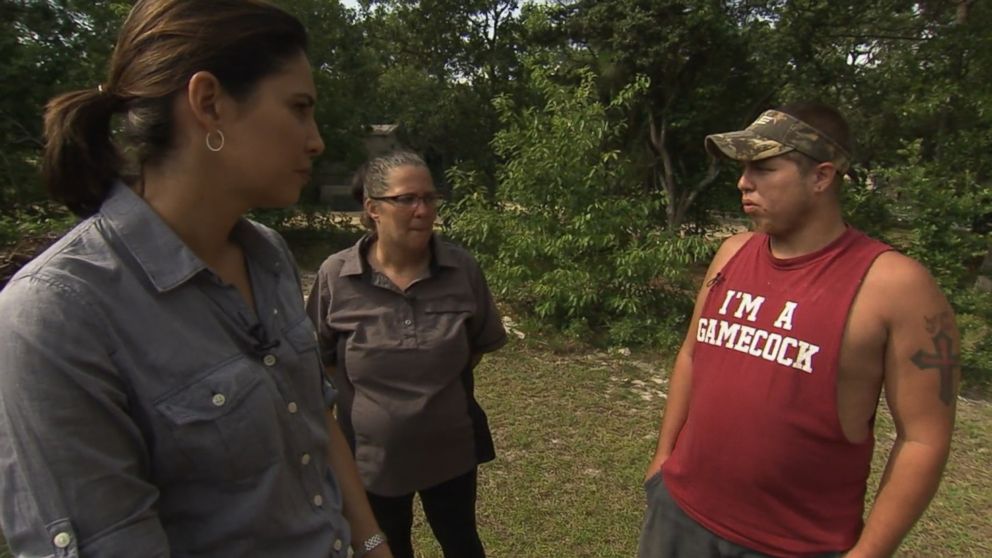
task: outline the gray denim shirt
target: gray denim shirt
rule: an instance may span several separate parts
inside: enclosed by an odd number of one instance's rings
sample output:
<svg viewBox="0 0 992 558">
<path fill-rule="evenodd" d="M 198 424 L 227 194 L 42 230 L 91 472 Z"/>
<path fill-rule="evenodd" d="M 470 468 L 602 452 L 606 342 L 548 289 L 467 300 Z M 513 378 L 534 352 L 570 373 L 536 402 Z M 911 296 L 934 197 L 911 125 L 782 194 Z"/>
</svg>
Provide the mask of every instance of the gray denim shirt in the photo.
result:
<svg viewBox="0 0 992 558">
<path fill-rule="evenodd" d="M 313 328 L 305 313 L 293 260 L 283 240 L 271 230 L 245 220 L 237 224 L 232 237 L 243 246 L 256 301 L 253 312 L 235 288 L 219 280 L 137 194 L 118 183 L 98 214 L 84 221 L 17 274 L 0 295 L 0 525 L 15 555 L 69 557 L 338 557 L 347 555 L 350 528 L 341 513 L 341 494 L 326 461 L 328 441 L 324 416 L 335 395 L 323 376 Z"/>
</svg>

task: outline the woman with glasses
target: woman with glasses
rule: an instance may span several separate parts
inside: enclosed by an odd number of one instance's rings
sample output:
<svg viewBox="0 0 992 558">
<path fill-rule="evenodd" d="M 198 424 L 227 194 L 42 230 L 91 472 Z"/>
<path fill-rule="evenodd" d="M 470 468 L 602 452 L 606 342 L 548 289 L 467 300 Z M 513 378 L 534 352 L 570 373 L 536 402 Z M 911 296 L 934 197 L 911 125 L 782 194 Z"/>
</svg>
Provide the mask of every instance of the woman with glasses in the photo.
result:
<svg viewBox="0 0 992 558">
<path fill-rule="evenodd" d="M 435 236 L 433 228 L 440 199 L 424 161 L 413 152 L 396 152 L 371 160 L 357 176 L 353 192 L 364 206 L 363 222 L 370 231 L 352 247 L 330 256 L 322 265 L 308 302 L 308 311 L 317 328 L 323 360 L 340 393 L 337 417 L 350 443 L 374 513 L 396 557 L 412 558 L 411 532 L 413 495 L 419 493 L 426 517 L 447 558 L 473 558 L 485 556 L 474 519 L 478 464 L 494 459 L 494 449 L 485 414 L 473 396 L 473 370 L 483 354 L 500 348 L 507 338 L 481 270 L 471 254 Z"/>
</svg>

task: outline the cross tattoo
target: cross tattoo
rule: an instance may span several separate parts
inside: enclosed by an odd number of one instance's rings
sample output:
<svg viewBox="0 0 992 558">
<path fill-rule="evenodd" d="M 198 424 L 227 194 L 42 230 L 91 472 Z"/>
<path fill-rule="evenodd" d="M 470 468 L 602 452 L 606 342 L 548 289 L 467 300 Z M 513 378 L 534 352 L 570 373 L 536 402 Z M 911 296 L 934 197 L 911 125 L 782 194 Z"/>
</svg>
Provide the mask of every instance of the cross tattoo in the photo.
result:
<svg viewBox="0 0 992 558">
<path fill-rule="evenodd" d="M 951 318 L 947 313 L 927 319 L 927 331 L 931 333 L 936 353 L 928 353 L 921 349 L 911 357 L 911 361 L 920 369 L 936 369 L 940 375 L 940 400 L 949 406 L 952 402 L 953 372 L 959 365 L 958 355 L 953 353 L 953 342 L 948 332 L 947 321 Z"/>
</svg>

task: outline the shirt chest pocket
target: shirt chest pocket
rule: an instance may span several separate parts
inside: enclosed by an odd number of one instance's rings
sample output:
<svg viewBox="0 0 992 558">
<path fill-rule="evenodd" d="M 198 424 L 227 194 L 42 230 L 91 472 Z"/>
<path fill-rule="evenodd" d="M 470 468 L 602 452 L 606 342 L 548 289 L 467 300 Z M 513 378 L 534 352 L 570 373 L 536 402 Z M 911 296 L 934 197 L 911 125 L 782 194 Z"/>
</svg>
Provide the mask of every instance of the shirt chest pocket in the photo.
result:
<svg viewBox="0 0 992 558">
<path fill-rule="evenodd" d="M 319 364 L 319 356 L 317 352 L 317 335 L 308 317 L 303 316 L 292 325 L 283 330 L 283 335 L 288 341 L 290 345 L 301 358 L 317 357 Z M 311 365 L 308 361 L 305 365 Z"/>
<path fill-rule="evenodd" d="M 474 315 L 475 306 L 472 300 L 449 297 L 426 302 L 423 307 L 423 313 L 418 333 L 427 344 L 435 346 L 448 344 L 453 342 L 460 343 L 467 343 L 467 321 Z"/>
<path fill-rule="evenodd" d="M 334 390 L 324 384 L 324 368 L 321 362 L 316 333 L 308 317 L 302 316 L 295 324 L 283 330 L 283 335 L 288 341 L 290 347 L 296 352 L 294 357 L 299 359 L 299 373 L 288 374 L 288 380 L 293 384 L 297 399 L 312 413 L 322 416 L 323 411 L 331 405 L 324 397 L 329 397 L 333 402 Z M 331 389 L 330 394 L 326 391 Z"/>
<path fill-rule="evenodd" d="M 267 470 L 279 457 L 282 447 L 274 388 L 267 386 L 262 368 L 247 357 L 240 356 L 216 366 L 194 383 L 165 396 L 154 405 L 166 421 L 168 436 L 160 443 L 170 445 L 180 459 L 170 460 L 171 450 L 155 462 L 164 474 L 177 477 L 234 481 L 252 478 Z"/>
</svg>

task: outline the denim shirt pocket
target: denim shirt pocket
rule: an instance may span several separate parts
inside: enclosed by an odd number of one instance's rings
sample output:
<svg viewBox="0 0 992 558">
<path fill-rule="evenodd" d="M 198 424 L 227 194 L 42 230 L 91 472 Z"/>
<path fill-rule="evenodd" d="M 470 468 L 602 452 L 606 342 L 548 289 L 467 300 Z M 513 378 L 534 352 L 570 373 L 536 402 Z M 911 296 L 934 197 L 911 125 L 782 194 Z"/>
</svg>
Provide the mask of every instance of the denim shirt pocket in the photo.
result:
<svg viewBox="0 0 992 558">
<path fill-rule="evenodd" d="M 308 317 L 304 315 L 293 325 L 289 326 L 284 330 L 284 334 L 289 343 L 297 352 L 302 354 L 308 351 L 316 349 L 317 343 L 317 334 L 313 326 Z"/>
<path fill-rule="evenodd" d="M 307 409 L 322 415 L 323 411 L 332 406 L 336 395 L 336 391 L 325 373 L 325 365 L 322 361 L 318 348 L 317 334 L 313 325 L 309 318 L 305 315 L 292 325 L 285 328 L 282 333 L 297 354 L 304 377 L 298 387 L 298 396 L 307 404 Z M 313 369 L 313 375 L 308 374 Z M 330 387 L 331 393 L 327 392 Z"/>
<path fill-rule="evenodd" d="M 274 390 L 265 385 L 264 371 L 253 361 L 242 354 L 215 367 L 195 382 L 166 395 L 155 404 L 156 409 L 166 418 L 172 437 L 172 441 L 186 458 L 186 466 L 164 464 L 180 476 L 229 481 L 234 481 L 252 478 L 268 469 L 279 457 L 282 446 Z"/>
</svg>

